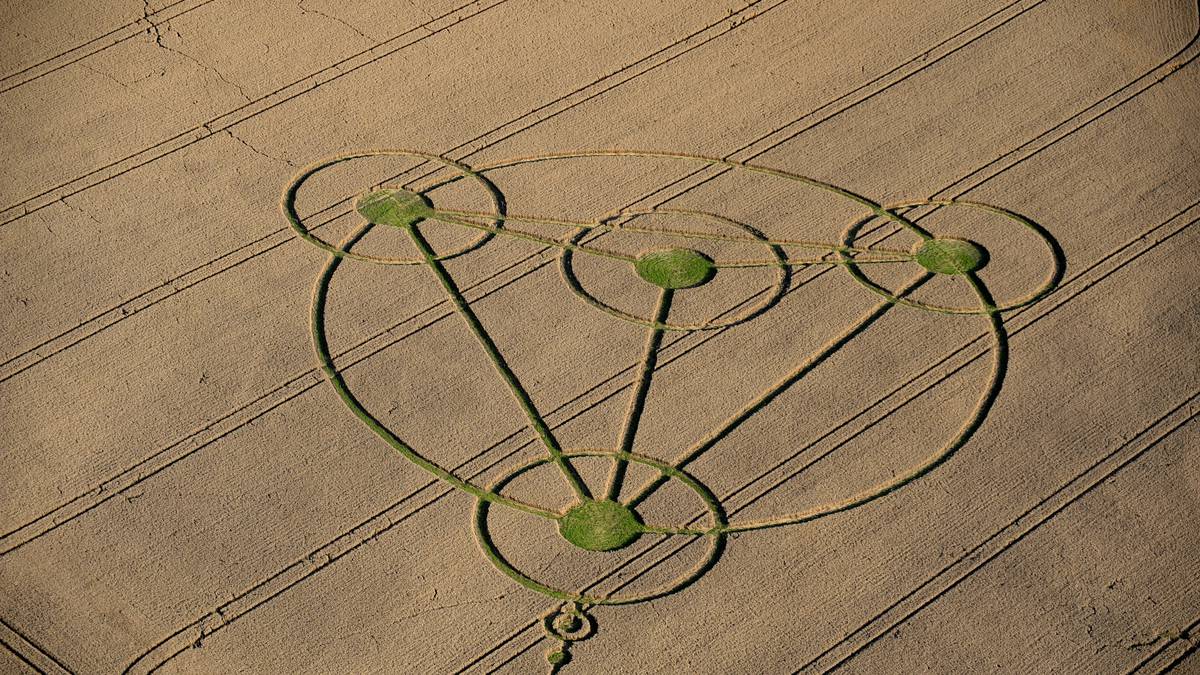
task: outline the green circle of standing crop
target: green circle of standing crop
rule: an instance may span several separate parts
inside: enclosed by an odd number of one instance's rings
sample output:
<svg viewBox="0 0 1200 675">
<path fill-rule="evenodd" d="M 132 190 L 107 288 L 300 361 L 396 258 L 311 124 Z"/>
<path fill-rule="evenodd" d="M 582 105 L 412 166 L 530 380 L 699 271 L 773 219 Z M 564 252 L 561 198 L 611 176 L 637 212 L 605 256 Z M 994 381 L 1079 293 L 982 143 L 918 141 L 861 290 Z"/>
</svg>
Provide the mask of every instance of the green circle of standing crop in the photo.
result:
<svg viewBox="0 0 1200 675">
<path fill-rule="evenodd" d="M 584 500 L 567 511 L 559 522 L 559 530 L 564 539 L 580 548 L 591 551 L 611 551 L 626 547 L 637 539 L 643 531 L 642 522 L 635 512 L 628 507 L 614 500 Z"/>
<path fill-rule="evenodd" d="M 710 281 L 717 272 L 712 259 L 700 252 L 690 249 L 670 249 L 645 253 L 639 256 L 634 265 L 635 270 L 639 277 L 651 284 L 666 289 L 683 289 L 699 286 Z"/>
<path fill-rule="evenodd" d="M 357 212 L 371 223 L 406 228 L 428 217 L 434 213 L 431 202 L 422 194 L 398 188 L 382 188 L 370 191 L 360 196 L 355 205 Z"/>
<path fill-rule="evenodd" d="M 934 238 L 921 241 L 914 245 L 912 250 L 918 263 L 927 270 L 939 274 L 963 274 L 979 270 L 987 261 L 987 255 L 982 247 L 968 240 L 953 238 Z"/>
</svg>

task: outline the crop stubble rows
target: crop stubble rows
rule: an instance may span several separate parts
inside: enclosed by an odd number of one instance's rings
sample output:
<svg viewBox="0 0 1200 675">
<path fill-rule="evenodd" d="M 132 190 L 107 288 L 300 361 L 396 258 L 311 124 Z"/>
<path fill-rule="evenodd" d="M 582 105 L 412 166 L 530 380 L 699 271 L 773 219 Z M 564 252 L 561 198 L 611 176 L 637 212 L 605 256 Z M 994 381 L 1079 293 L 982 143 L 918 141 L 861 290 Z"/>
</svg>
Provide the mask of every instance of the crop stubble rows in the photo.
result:
<svg viewBox="0 0 1200 675">
<path fill-rule="evenodd" d="M 371 537 L 378 536 L 378 533 L 380 532 L 373 532 L 371 535 Z M 407 514 L 403 516 L 401 517 L 403 518 L 407 518 Z M 1093 118 L 1091 119 L 1095 119 L 1097 118 Z M 427 502 L 425 503 L 429 503 L 431 502 Z M 394 520 L 393 518 L 392 520 Z M 1122 248 L 1123 250 L 1123 247 Z"/>
<path fill-rule="evenodd" d="M 969 177 L 964 177 L 964 179 L 968 178 Z M 1055 130 L 1050 130 L 1051 132 Z M 1078 129 L 1078 127 L 1075 128 Z M 1090 121 L 1092 120 L 1087 120 Z M 523 260 L 522 262 L 524 262 Z M 520 264 L 519 262 L 518 264 Z M 1114 107 L 1115 107 L 1115 106 L 1114 105 Z M 1110 109 L 1111 109 L 1111 108 L 1110 107 Z M 1094 119 L 1094 118 L 1093 117 L 1093 119 Z M 1086 124 L 1086 123 L 1085 122 L 1085 124 Z M 1049 132 L 1048 131 L 1048 133 L 1049 133 Z M 1014 151 L 1015 151 L 1015 150 L 1014 149 Z M 995 175 L 995 174 L 994 173 L 994 175 Z"/>
</svg>

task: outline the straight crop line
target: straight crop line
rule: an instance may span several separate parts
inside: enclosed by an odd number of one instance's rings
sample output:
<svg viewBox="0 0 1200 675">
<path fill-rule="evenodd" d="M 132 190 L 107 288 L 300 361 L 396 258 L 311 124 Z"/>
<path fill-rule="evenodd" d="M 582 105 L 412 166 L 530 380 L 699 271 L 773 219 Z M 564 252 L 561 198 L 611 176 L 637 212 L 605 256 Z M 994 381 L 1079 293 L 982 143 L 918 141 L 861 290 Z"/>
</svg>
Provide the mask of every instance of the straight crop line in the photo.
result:
<svg viewBox="0 0 1200 675">
<path fill-rule="evenodd" d="M 89 511 L 113 496 L 137 484 L 187 456 L 231 433 L 242 426 L 274 409 L 320 383 L 320 376 L 315 369 L 290 381 L 227 415 L 214 423 L 164 448 L 157 453 L 43 516 L 6 534 L 0 541 L 7 545 L 0 555 L 5 554 L 47 532 Z M 987 26 L 981 33 L 970 36 L 964 43 L 953 47 L 954 51 L 992 31 L 997 26 Z M 846 109 L 866 100 L 869 96 L 863 98 L 845 99 Z M 875 80 L 885 89 L 896 83 L 884 78 Z M 243 412 L 249 413 L 239 421 L 234 422 L 233 418 Z M 1000 12 L 1015 7 L 1020 3 L 1013 3 Z M 281 399 L 271 400 L 271 394 L 278 394 Z M 956 37 L 968 34 L 968 29 L 958 33 Z M 971 28 L 986 25 L 980 21 Z M 998 11 L 987 19 L 1001 15 Z M 809 119 L 809 115 L 796 121 Z M 386 345 L 374 349 L 383 349 Z"/>
<path fill-rule="evenodd" d="M 71 180 L 30 196 L 0 211 L 0 227 L 66 198 L 97 186 L 212 136 L 406 48 L 447 31 L 462 22 L 503 4 L 510 0 L 493 0 L 477 9 L 467 10 L 470 6 L 482 4 L 484 0 L 472 1 L 415 27 L 411 28 L 388 40 L 355 54 L 222 115 L 123 158 L 89 171 Z M 410 39 L 413 33 L 423 33 Z"/>
<path fill-rule="evenodd" d="M 1153 85 L 1163 81 L 1166 77 L 1175 72 L 1183 66 L 1195 59 L 1196 54 L 1187 55 L 1188 50 L 1194 52 L 1198 38 L 1194 37 L 1190 43 L 1182 49 L 1171 59 L 1165 61 L 1156 68 L 1124 88 L 1117 93 L 1124 92 L 1129 94 L 1114 101 L 1116 94 L 1108 96 L 1102 101 L 1113 101 L 1110 108 L 1104 110 L 1073 127 L 1055 136 L 1051 137 L 1045 133 L 1033 140 L 1041 143 L 1030 142 L 1022 146 L 1029 154 L 1021 157 L 1006 166 L 997 169 L 974 184 L 971 189 L 986 182 L 1019 164 L 1025 159 L 1034 155 L 1072 134 L 1103 115 L 1135 97 Z M 1200 206 L 1200 202 L 1192 204 L 1165 222 L 1116 249 L 1110 256 L 1118 254 L 1132 246 L 1144 242 L 1156 231 L 1170 223 L 1183 217 Z M 1143 250 L 1121 264 L 1123 266 L 1168 238 L 1177 234 L 1187 227 L 1195 224 L 1198 220 L 1194 219 L 1185 224 L 1179 229 L 1153 241 L 1148 248 Z M 476 665 L 493 653 L 503 648 L 504 644 L 513 640 L 509 639 L 505 642 L 495 644 L 484 653 L 479 655 L 466 666 L 455 672 L 460 673 Z M 688 186 L 673 195 L 662 200 L 663 204 L 697 186 Z M 1084 287 L 1079 292 L 1085 290 L 1109 275 L 1115 272 L 1119 267 L 1110 271 Z M 536 621 L 525 625 L 514 634 L 519 635 L 535 627 Z M 522 648 L 521 652 L 529 651 L 541 638 L 537 637 L 532 643 Z M 1092 106 L 1080 114 L 1068 119 L 1068 122 L 1079 118 L 1096 107 Z M 676 550 L 656 562 L 655 566 L 675 554 Z M 1181 63 L 1171 64 L 1172 59 L 1187 57 Z M 955 350 L 955 354 L 969 347 L 971 342 Z M 1128 92 L 1138 83 L 1145 84 L 1131 93 Z M 1020 314 L 1033 308 L 1027 306 L 1013 315 Z M 1052 130 L 1062 130 L 1066 123 L 1061 123 Z M 1101 263 L 1091 266 L 1081 274 L 1087 273 Z M 1022 329 L 1018 328 L 1010 334 L 1010 338 Z M 685 542 L 678 550 L 681 550 L 692 542 Z M 668 541 L 664 538 L 655 544 Z M 955 185 L 961 184 L 962 180 L 956 181 Z M 989 167 L 994 166 L 996 162 L 992 162 Z M 1108 256 L 1100 262 L 1108 260 Z M 1153 81 L 1148 81 L 1148 78 L 1153 78 Z M 1043 315 L 1039 315 L 1035 320 Z M 1052 294 L 1051 299 L 1055 298 Z M 1061 288 L 1058 293 L 1062 292 Z"/>
<path fill-rule="evenodd" d="M 1057 292 L 1049 298 L 1054 304 L 1033 315 L 1027 321 L 1021 322 L 1010 332 L 1010 337 L 1014 337 L 1081 294 L 1087 291 L 1167 241 L 1180 234 L 1200 221 L 1195 212 L 1200 211 L 1200 202 L 1196 202 L 1174 217 L 1127 242 L 1076 275 Z M 803 668 L 808 667 L 844 646 L 853 642 L 854 638 L 874 626 L 917 592 L 953 566 L 959 564 L 961 559 L 929 578 L 919 587 L 890 606 L 820 654 Z M 1033 308 L 1029 306 L 1014 315 L 1015 319 Z M 1166 226 L 1181 220 L 1185 221 L 1172 230 Z M 1191 219 L 1183 219 L 1184 214 L 1192 213 Z M 966 367 L 972 361 L 966 361 L 958 369 Z M 1072 287 L 1075 283 L 1081 284 L 1077 290 Z M 979 339 L 963 345 L 968 347 Z M 976 354 L 971 360 L 979 358 L 981 354 Z M 1072 291 L 1064 296 L 1066 290 Z"/>
<path fill-rule="evenodd" d="M 1200 650 L 1200 640 L 1191 639 L 1186 644 L 1190 645 L 1183 652 L 1159 671 L 1159 675 L 1164 675 L 1172 672 L 1185 662 L 1195 657 Z"/>
<path fill-rule="evenodd" d="M 95 38 L 23 69 L 0 78 L 0 94 L 10 91 L 135 37 L 155 28 L 157 25 L 166 23 L 213 2 L 215 0 L 176 0 L 156 11 L 145 15 L 135 20 Z"/>
<path fill-rule="evenodd" d="M 45 675 L 45 671 L 39 668 L 23 654 L 3 639 L 3 637 L 0 637 L 0 648 L 6 650 L 32 670 L 40 675 Z"/>
<path fill-rule="evenodd" d="M 0 364 L 0 383 L 93 336 L 120 322 L 189 288 L 279 248 L 296 239 L 288 227 L 281 228 L 189 270 L 120 304 L 103 311 L 11 358 Z M 556 97 L 524 114 L 454 147 L 447 151 L 461 160 L 491 147 L 523 131 L 530 129 L 679 58 L 712 40 L 732 32 L 736 28 L 726 27 L 726 17 L 570 92 Z M 789 0 L 774 0 L 761 9 L 756 1 L 734 15 L 738 28 Z M 310 216 L 323 214 L 347 203 L 348 197 L 319 210 Z M 338 213 L 322 222 L 330 223 L 344 213 Z"/>
<path fill-rule="evenodd" d="M 93 336 L 133 315 L 169 298 L 184 290 L 278 248 L 295 238 L 286 227 L 273 232 L 203 264 L 140 294 L 38 344 L 0 364 L 0 383 Z M 1025 6 L 1027 0 L 1017 0 L 879 76 L 814 110 L 734 150 L 726 157 L 745 161 L 860 104 L 996 29 L 1014 16 L 1028 11 L 1046 0 L 1039 0 Z M 667 50 L 680 46 L 704 32 L 699 31 L 568 94 L 532 110 L 525 115 L 449 150 L 460 160 L 468 157 L 633 79 L 688 52 L 716 36 L 712 36 L 679 52 L 668 54 Z M 606 81 L 643 62 L 650 66 L 617 83 L 600 87 Z M 768 147 L 748 156 L 738 157 L 746 151 L 761 147 L 764 142 Z M 346 204 L 345 199 L 317 213 Z M 660 189 L 666 189 L 687 178 L 686 176 Z M 760 15 L 747 15 L 739 25 Z M 558 103 L 567 104 L 556 110 L 549 110 Z M 551 113 L 539 119 L 535 116 L 543 112 Z M 649 61 L 656 56 L 663 56 L 660 61 Z M 576 94 L 583 98 L 570 101 Z"/>
<path fill-rule="evenodd" d="M 149 663 L 160 664 L 195 643 L 298 584 L 352 550 L 392 529 L 440 499 L 453 493 L 453 488 L 445 488 L 437 496 L 406 512 L 401 509 L 410 499 L 439 484 L 432 479 L 379 513 L 352 528 L 334 540 L 261 582 L 212 614 L 203 616 L 165 639 L 142 655 L 129 672 L 146 672 Z M 620 394 L 629 384 L 618 384 L 633 367 L 628 367 L 550 412 L 557 427 L 581 416 L 594 407 Z M 1154 238 L 1160 229 L 1177 220 L 1176 216 L 1116 249 L 1110 256 L 1084 270 L 1063 287 L 1077 282 L 1110 258 L 1138 243 L 1152 242 L 1152 248 L 1182 229 Z M 701 345 L 716 338 L 723 330 L 702 335 L 699 340 L 689 339 L 698 334 L 679 334 L 668 347 L 692 343 L 681 352 L 673 353 L 662 362 L 664 366 L 683 358 Z M 457 472 L 518 438 L 520 430 L 454 467 Z M 476 479 L 486 471 L 534 443 L 528 440 L 520 446 L 492 459 L 488 465 L 474 472 L 469 478 Z M 534 624 L 530 623 L 478 657 L 466 667 L 472 667 L 491 653 L 519 636 Z M 614 385 L 598 399 L 573 406 L 604 385 Z M 803 280 L 789 292 L 794 292 L 829 271 L 821 268 L 811 278 Z M 880 405 L 905 387 L 907 383 L 870 406 Z M 742 305 L 754 301 L 752 297 L 729 308 L 725 313 L 736 312 Z M 743 487 L 748 487 L 763 477 L 759 477 Z M 1200 208 L 1199 202 L 1190 208 Z M 1128 257 L 1122 265 L 1133 259 Z"/>
<path fill-rule="evenodd" d="M 175 463 L 233 432 L 321 382 L 320 369 L 313 368 L 221 417 L 215 421 L 162 448 L 150 456 L 118 473 L 87 492 L 81 494 L 39 517 L 0 536 L 0 557 L 83 514 Z M 446 304 L 441 301 L 418 312 L 353 347 L 350 351 L 395 337 L 391 332 L 400 326 Z M 233 263 L 232 267 L 292 240 L 291 231 L 283 227 L 279 232 L 262 239 L 271 242 L 269 247 Z M 551 116 L 587 101 L 612 88 L 615 84 L 599 91 L 587 86 L 574 91 L 586 92 L 586 96 L 552 112 Z M 158 299 L 143 299 L 142 309 L 185 289 L 169 282 L 159 288 L 166 294 Z M 543 249 L 506 266 L 504 272 L 536 260 L 548 250 Z M 108 322 L 93 333 L 111 325 L 130 313 L 123 308 L 119 311 L 107 311 Z M 219 274 L 222 270 L 212 271 L 198 268 L 201 276 L 190 285 Z M 466 289 L 472 291 L 497 278 L 500 274 L 493 274 Z M 685 50 L 670 54 L 668 59 L 654 64 L 660 65 L 685 53 L 698 45 L 692 44 Z M 373 349 L 372 354 L 404 338 L 397 338 Z M 732 28 L 708 37 L 705 41 L 728 33 Z M 35 363 L 24 363 L 19 370 L 25 370 Z M 544 117 L 529 124 L 525 128 L 550 118 Z M 541 267 L 542 263 L 533 265 L 528 274 Z M 673 44 L 680 45 L 700 32 Z M 508 279 L 502 285 L 514 283 L 518 279 Z M 764 10 L 746 19 L 763 15 Z M 16 372 L 8 372 L 7 377 L 15 376 Z M 645 70 L 635 73 L 633 77 L 643 74 Z M 564 101 L 567 97 L 560 97 L 555 101 Z M 630 81 L 630 77 L 617 84 Z M 548 109 L 543 105 L 538 111 Z"/>
<path fill-rule="evenodd" d="M 934 194 L 956 199 L 1004 172 L 1037 155 L 1080 129 L 1110 113 L 1190 63 L 1200 54 L 1200 20 L 1198 20 L 1197 31 L 1185 46 L 1136 79 L 1026 142 L 973 171 Z M 712 170 L 706 167 L 698 170 L 679 182 L 696 177 L 700 178 L 699 182 L 686 183 L 682 189 L 658 201 L 657 206 L 715 179 L 728 170 L 724 168 Z M 738 161 L 751 161 L 777 146 L 772 144 L 761 148 L 747 148 L 747 153 L 738 157 Z M 788 135 L 783 135 L 776 143 L 786 142 L 800 133 L 823 123 L 825 119 L 818 120 Z M 1022 11 L 1027 11 L 1042 3 L 1038 2 Z M 1000 25 L 1006 23 L 1014 17 L 1008 17 Z M 1198 17 L 1200 17 L 1200 2 L 1198 2 Z"/>
<path fill-rule="evenodd" d="M 958 188 L 958 196 L 989 181 L 1066 138 L 1141 94 L 1193 61 L 1200 52 L 1200 21 L 1198 21 L 1197 32 L 1185 46 L 1154 68 L 1115 92 L 1055 126 L 1009 153 L 965 176 L 935 194 Z M 1194 202 L 1164 222 L 1123 245 L 1097 263 L 1080 273 L 1085 274 L 1110 258 L 1148 239 L 1155 232 L 1171 223 L 1184 218 L 1200 206 L 1200 202 Z M 659 204 L 672 200 L 712 179 L 710 177 L 689 185 L 684 185 L 669 196 L 660 200 Z M 1197 222 L 1194 215 L 1182 227 L 1151 243 L 1149 249 Z M 468 668 L 502 647 L 501 643 L 493 646 L 488 652 L 477 657 Z M 964 187 L 971 175 L 986 173 L 969 187 Z M 1002 166 L 998 164 L 1019 152 L 1025 153 Z M 695 175 L 703 175 L 699 171 L 666 187 L 672 187 Z M 752 157 L 763 154 L 771 148 L 757 150 Z M 1013 317 L 1034 308 L 1027 307 L 1015 313 Z M 967 344 L 959 348 L 955 353 L 971 346 Z M 749 158 L 738 158 L 743 162 Z M 532 628 L 533 622 L 525 628 Z M 1113 273 L 1115 269 L 1104 275 Z"/>
<path fill-rule="evenodd" d="M 21 660 L 42 675 L 74 675 L 73 671 L 69 669 L 46 649 L 25 635 L 6 620 L 0 618 L 0 643 L 7 648 Z"/>
<path fill-rule="evenodd" d="M 164 447 L 151 456 L 104 481 L 91 490 L 76 497 L 50 512 L 0 537 L 0 556 L 5 555 L 41 536 L 64 525 L 209 445 L 233 433 L 266 414 L 325 382 L 321 369 L 316 367 L 300 374 L 201 428 Z M 442 307 L 443 303 L 435 303 L 379 332 L 367 339 L 335 355 L 334 360 L 340 370 L 346 370 L 408 337 L 454 315 Z M 485 282 L 499 280 L 495 286 L 483 289 L 472 298 L 473 303 L 500 291 L 524 277 L 519 263 L 503 269 L 477 284 L 481 288 Z M 519 275 L 514 277 L 504 277 L 515 272 Z M 422 320 L 415 327 L 407 325 Z"/>
</svg>

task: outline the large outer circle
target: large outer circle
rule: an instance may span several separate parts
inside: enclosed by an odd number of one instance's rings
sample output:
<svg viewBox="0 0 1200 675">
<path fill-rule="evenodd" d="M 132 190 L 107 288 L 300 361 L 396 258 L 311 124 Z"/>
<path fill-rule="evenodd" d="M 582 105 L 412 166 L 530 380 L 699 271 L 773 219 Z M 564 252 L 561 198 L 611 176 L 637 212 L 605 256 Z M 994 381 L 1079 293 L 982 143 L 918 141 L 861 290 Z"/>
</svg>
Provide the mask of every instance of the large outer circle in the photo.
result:
<svg viewBox="0 0 1200 675">
<path fill-rule="evenodd" d="M 685 331 L 718 329 L 738 324 L 752 319 L 776 304 L 787 291 L 790 274 L 782 248 L 769 242 L 765 235 L 753 227 L 714 213 L 677 209 L 626 210 L 617 217 L 659 214 L 710 218 L 747 232 L 753 238 L 745 243 L 760 243 L 770 249 L 780 263 L 778 278 L 768 296 L 748 309 L 725 321 L 691 324 L 656 323 L 652 319 L 635 315 L 609 305 L 585 290 L 574 273 L 572 248 L 564 248 L 559 257 L 561 273 L 571 291 L 592 306 L 620 319 L 658 329 Z M 568 241 L 576 246 L 592 229 L 581 229 Z M 664 232 L 665 235 L 686 238 L 685 234 Z"/>
<path fill-rule="evenodd" d="M 644 594 L 607 597 L 587 595 L 560 590 L 539 582 L 521 571 L 507 561 L 491 539 L 487 527 L 487 517 L 491 502 L 481 499 L 477 501 L 474 517 L 476 537 L 486 556 L 498 569 L 523 586 L 557 599 L 591 605 L 620 605 L 638 603 L 667 595 L 689 585 L 698 579 L 716 563 L 723 551 L 725 536 L 721 530 L 726 524 L 718 499 L 710 490 L 690 475 L 665 463 L 643 455 L 606 450 L 577 450 L 562 453 L 564 457 L 613 457 L 650 466 L 678 480 L 698 494 L 709 509 L 713 523 L 712 534 L 687 536 L 707 536 L 711 541 L 705 555 L 688 573 L 666 586 Z M 516 477 L 532 469 L 554 461 L 549 457 L 541 457 L 525 464 L 502 477 L 490 486 L 489 492 L 499 495 L 501 490 Z"/>
<path fill-rule="evenodd" d="M 916 200 L 887 205 L 886 210 L 905 209 L 926 205 L 941 206 L 960 206 L 978 209 L 997 214 L 1014 221 L 1027 228 L 1040 238 L 1050 253 L 1052 263 L 1051 270 L 1042 284 L 1029 295 L 1012 301 L 993 304 L 981 297 L 981 306 L 976 308 L 950 307 L 901 298 L 869 278 L 850 256 L 843 254 L 844 267 L 857 282 L 894 303 L 919 309 L 950 314 L 983 314 L 1012 310 L 1035 302 L 1056 288 L 1064 273 L 1061 250 L 1053 238 L 1040 226 L 1026 218 L 1009 210 L 978 202 L 947 200 Z M 878 214 L 871 214 L 851 223 L 842 234 L 843 246 L 852 246 L 862 228 Z"/>
<path fill-rule="evenodd" d="M 322 160 L 303 169 L 284 192 L 281 205 L 292 228 L 299 237 L 311 244 L 334 255 L 354 260 L 385 265 L 412 265 L 425 263 L 425 258 L 406 258 L 382 257 L 353 253 L 344 248 L 332 244 L 314 235 L 304 224 L 294 206 L 297 193 L 306 180 L 322 170 L 340 163 L 368 157 L 413 157 L 437 163 L 455 170 L 459 173 L 426 189 L 430 190 L 463 177 L 470 177 L 485 188 L 493 205 L 495 227 L 501 227 L 505 210 L 503 197 L 498 189 L 485 177 L 467 165 L 432 154 L 405 150 L 380 150 L 353 153 Z M 469 243 L 453 251 L 435 257 L 439 260 L 448 259 L 474 250 L 485 243 L 494 235 L 490 232 L 484 232 Z"/>
</svg>

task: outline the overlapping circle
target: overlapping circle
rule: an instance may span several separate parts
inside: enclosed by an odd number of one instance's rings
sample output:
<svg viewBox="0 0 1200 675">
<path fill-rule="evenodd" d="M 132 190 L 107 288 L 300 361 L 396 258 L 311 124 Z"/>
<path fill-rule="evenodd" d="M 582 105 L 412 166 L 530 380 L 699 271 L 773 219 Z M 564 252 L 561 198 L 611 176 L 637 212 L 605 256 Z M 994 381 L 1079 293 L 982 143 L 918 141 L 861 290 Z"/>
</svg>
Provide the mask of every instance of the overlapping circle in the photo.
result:
<svg viewBox="0 0 1200 675">
<path fill-rule="evenodd" d="M 305 183 L 316 174 L 337 164 L 370 157 L 397 157 L 414 158 L 436 163 L 456 171 L 452 179 L 470 178 L 484 188 L 492 204 L 494 227 L 501 227 L 504 219 L 504 200 L 500 191 L 489 179 L 465 164 L 436 155 L 422 152 L 402 150 L 380 150 L 345 154 L 317 162 L 304 168 L 286 189 L 282 201 L 282 208 L 292 228 L 300 238 L 320 249 L 339 257 L 381 265 L 412 265 L 423 264 L 427 261 L 423 258 L 382 257 L 353 253 L 347 247 L 333 244 L 317 236 L 305 224 L 296 207 L 298 193 Z M 472 241 L 450 252 L 437 255 L 438 260 L 448 259 L 476 250 L 494 236 L 493 232 L 483 232 Z"/>
</svg>

